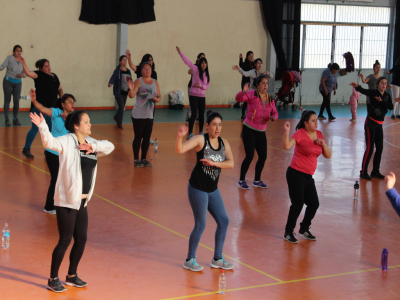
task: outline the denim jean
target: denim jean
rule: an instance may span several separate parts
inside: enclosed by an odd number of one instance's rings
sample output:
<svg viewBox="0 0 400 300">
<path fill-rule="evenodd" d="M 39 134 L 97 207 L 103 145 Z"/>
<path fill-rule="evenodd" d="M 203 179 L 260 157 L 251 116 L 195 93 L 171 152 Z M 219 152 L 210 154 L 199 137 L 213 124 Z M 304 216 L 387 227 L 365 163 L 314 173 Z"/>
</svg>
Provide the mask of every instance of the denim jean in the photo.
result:
<svg viewBox="0 0 400 300">
<path fill-rule="evenodd" d="M 33 122 L 32 125 L 32 126 L 27 135 L 25 144 L 24 149 L 30 149 L 33 142 L 37 134 L 39 129 L 38 128 Z M 48 116 L 44 114 L 42 114 L 49 128 L 50 133 L 52 129 L 52 126 L 51 117 Z M 31 110 L 32 113 L 35 113 L 40 116 L 40 111 L 35 107 L 34 106 Z"/>
<path fill-rule="evenodd" d="M 187 259 L 195 258 L 198 245 L 201 237 L 206 225 L 207 211 L 209 211 L 211 215 L 217 223 L 217 228 L 215 234 L 215 243 L 214 258 L 218 259 L 222 258 L 223 247 L 226 236 L 229 220 L 221 195 L 218 189 L 211 193 L 204 192 L 193 187 L 188 183 L 188 196 L 191 207 L 192 207 L 195 223 L 194 227 L 189 239 L 189 249 Z"/>
</svg>

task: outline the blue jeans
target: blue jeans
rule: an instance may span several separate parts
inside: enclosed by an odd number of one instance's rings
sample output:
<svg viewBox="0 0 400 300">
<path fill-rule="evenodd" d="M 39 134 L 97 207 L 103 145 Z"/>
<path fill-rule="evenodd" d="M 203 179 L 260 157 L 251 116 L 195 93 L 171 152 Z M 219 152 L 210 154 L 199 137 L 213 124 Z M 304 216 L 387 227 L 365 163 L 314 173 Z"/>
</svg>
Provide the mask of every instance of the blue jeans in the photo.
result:
<svg viewBox="0 0 400 300">
<path fill-rule="evenodd" d="M 226 236 L 229 220 L 221 195 L 218 189 L 211 193 L 204 192 L 194 188 L 188 183 L 188 193 L 189 201 L 193 211 L 195 223 L 195 225 L 189 239 L 189 249 L 187 259 L 195 258 L 198 245 L 201 237 L 206 225 L 207 212 L 208 210 L 217 223 L 217 227 L 215 235 L 215 243 L 214 258 L 218 259 L 222 258 L 223 247 Z"/>
<path fill-rule="evenodd" d="M 32 126 L 30 130 L 27 135 L 25 144 L 24 149 L 30 149 L 33 142 L 38 132 L 38 127 L 34 124 L 32 122 Z M 44 114 L 42 114 L 44 117 L 47 124 L 49 128 L 50 133 L 52 129 L 52 126 L 51 117 L 48 116 Z M 40 116 L 40 111 L 35 107 L 34 106 L 31 110 L 32 113 L 35 113 Z"/>
</svg>

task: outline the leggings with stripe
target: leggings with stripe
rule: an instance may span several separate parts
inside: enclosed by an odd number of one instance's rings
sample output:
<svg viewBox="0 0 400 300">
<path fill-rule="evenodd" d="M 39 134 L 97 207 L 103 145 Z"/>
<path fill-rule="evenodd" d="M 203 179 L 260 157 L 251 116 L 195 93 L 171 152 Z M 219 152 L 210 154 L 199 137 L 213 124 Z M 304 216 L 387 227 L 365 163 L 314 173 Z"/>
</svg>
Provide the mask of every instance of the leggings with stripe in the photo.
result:
<svg viewBox="0 0 400 300">
<path fill-rule="evenodd" d="M 372 172 L 379 172 L 381 159 L 383 148 L 383 130 L 382 125 L 374 121 L 367 117 L 364 127 L 365 131 L 366 148 L 363 159 L 362 164 L 361 174 L 364 174 L 368 172 L 368 167 L 372 154 L 374 151 L 374 147 L 376 148 L 373 163 L 373 168 Z"/>
</svg>

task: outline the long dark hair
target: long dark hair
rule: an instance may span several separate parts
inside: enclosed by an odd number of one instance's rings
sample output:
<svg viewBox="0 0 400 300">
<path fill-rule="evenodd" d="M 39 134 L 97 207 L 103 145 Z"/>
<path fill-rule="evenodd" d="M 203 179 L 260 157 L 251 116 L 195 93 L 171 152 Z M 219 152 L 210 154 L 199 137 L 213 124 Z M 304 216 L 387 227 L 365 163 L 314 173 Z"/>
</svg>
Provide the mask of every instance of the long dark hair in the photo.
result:
<svg viewBox="0 0 400 300">
<path fill-rule="evenodd" d="M 71 133 L 73 133 L 75 132 L 74 127 L 75 125 L 79 126 L 82 119 L 82 115 L 85 114 L 87 114 L 86 111 L 81 110 L 77 110 L 67 116 L 65 123 L 65 126 L 67 130 Z"/>
<path fill-rule="evenodd" d="M 207 116 L 206 123 L 209 124 L 216 118 L 220 118 L 222 122 L 223 117 L 222 119 L 222 116 L 217 112 L 215 112 L 211 110 L 209 110 L 209 112 L 208 110 L 206 114 Z"/>
<path fill-rule="evenodd" d="M 142 58 L 141 63 L 140 61 L 140 66 L 145 62 L 149 62 L 149 59 L 150 57 L 153 58 L 153 64 L 151 65 L 152 71 L 155 71 L 155 66 L 154 57 L 150 54 L 145 54 Z"/>
<path fill-rule="evenodd" d="M 46 59 L 42 59 L 38 60 L 35 64 L 35 67 L 40 70 L 41 70 L 46 62 L 50 62 Z"/>
<path fill-rule="evenodd" d="M 245 62 L 249 62 L 247 63 L 251 64 L 255 62 L 251 62 L 248 60 L 248 56 L 251 54 L 254 54 L 253 51 L 248 51 L 246 54 Z"/>
<path fill-rule="evenodd" d="M 22 52 L 22 47 L 19 45 L 15 45 L 13 48 L 13 52 L 15 52 L 17 48 L 20 48 Z"/>
<path fill-rule="evenodd" d="M 296 130 L 298 130 L 302 128 L 305 128 L 305 126 L 304 122 L 308 122 L 311 116 L 315 114 L 316 116 L 316 112 L 311 110 L 304 110 L 302 113 L 301 118 L 299 122 L 296 127 Z"/>
<path fill-rule="evenodd" d="M 203 53 L 199 53 L 197 57 L 196 63 L 194 64 L 198 65 L 199 61 L 201 56 L 204 56 L 205 58 L 205 54 Z"/>
<path fill-rule="evenodd" d="M 203 74 L 206 73 L 207 79 L 208 84 L 210 81 L 210 77 L 208 67 L 208 63 L 206 58 L 204 57 L 203 57 L 199 60 L 198 64 L 199 74 L 200 79 L 203 80 Z M 203 62 L 207 63 L 207 65 L 204 71 L 202 70 L 201 65 Z"/>
<path fill-rule="evenodd" d="M 70 97 L 75 103 L 76 101 L 75 97 L 71 94 L 67 94 L 67 93 L 62 96 L 62 97 L 57 99 L 53 104 L 53 108 L 60 108 L 58 109 L 63 110 L 62 102 L 63 103 L 65 103 Z"/>
</svg>

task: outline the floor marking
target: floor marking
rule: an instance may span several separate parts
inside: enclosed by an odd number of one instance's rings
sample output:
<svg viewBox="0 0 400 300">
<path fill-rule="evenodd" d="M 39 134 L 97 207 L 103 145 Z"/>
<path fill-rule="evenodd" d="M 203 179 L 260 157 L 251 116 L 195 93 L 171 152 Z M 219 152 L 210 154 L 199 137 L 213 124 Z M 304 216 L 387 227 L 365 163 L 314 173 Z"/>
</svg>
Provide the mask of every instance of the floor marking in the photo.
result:
<svg viewBox="0 0 400 300">
<path fill-rule="evenodd" d="M 224 292 L 230 292 L 251 289 L 271 286 L 291 283 L 321 279 L 341 276 L 353 274 L 357 274 L 362 273 L 374 271 L 381 271 L 381 269 L 379 268 L 375 268 L 373 269 L 356 271 L 336 274 L 319 276 L 315 277 L 300 279 L 285 281 L 272 283 L 246 287 L 230 289 L 229 289 Z M 218 294 L 218 291 L 214 291 L 216 292 L 211 292 L 199 294 L 184 296 L 170 298 L 162 299 L 163 300 L 172 300 L 190 298 L 198 297 L 208 295 Z M 395 268 L 399 268 L 400 266 L 400 265 L 395 265 L 397 266 L 388 267 L 388 269 Z"/>
<path fill-rule="evenodd" d="M 132 211 L 99 195 L 93 193 L 93 195 L 104 201 L 117 207 L 137 217 L 172 233 L 188 240 L 190 238 L 177 232 L 162 225 L 151 220 Z M 247 264 L 237 260 L 225 254 L 224 253 L 224 257 L 229 258 L 229 259 L 238 263 L 250 269 L 266 276 L 279 282 L 283 282 L 283 281 L 273 276 L 255 268 Z M 35 169 L 49 175 L 51 174 L 46 171 L 26 162 L 0 150 L 0 152 L 16 160 L 34 168 Z M 213 252 L 214 252 L 214 249 L 203 244 L 199 242 L 199 245 Z"/>
</svg>

